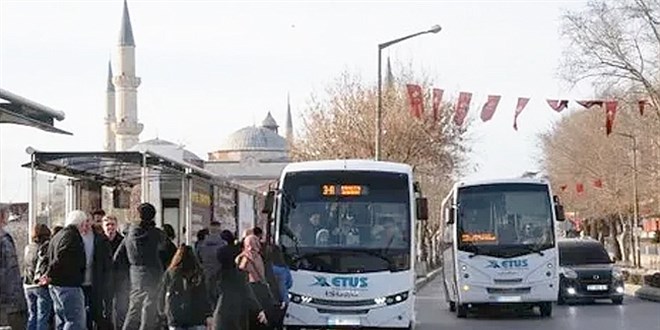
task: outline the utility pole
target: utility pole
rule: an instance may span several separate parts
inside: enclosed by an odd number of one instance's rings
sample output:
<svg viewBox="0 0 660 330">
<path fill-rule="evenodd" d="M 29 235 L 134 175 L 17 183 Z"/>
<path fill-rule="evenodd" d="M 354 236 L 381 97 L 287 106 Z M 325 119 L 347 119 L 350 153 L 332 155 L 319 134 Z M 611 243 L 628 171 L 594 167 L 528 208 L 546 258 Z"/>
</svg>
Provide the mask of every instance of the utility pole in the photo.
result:
<svg viewBox="0 0 660 330">
<path fill-rule="evenodd" d="M 638 196 L 637 173 L 638 175 L 637 166 L 637 139 L 635 135 L 624 133 L 615 133 L 618 135 L 631 139 L 633 143 L 633 171 L 632 175 L 633 177 L 632 181 L 633 203 L 633 224 L 632 228 L 633 242 L 633 265 L 637 268 L 641 268 L 641 251 L 640 242 L 639 221 L 639 200 Z"/>
</svg>

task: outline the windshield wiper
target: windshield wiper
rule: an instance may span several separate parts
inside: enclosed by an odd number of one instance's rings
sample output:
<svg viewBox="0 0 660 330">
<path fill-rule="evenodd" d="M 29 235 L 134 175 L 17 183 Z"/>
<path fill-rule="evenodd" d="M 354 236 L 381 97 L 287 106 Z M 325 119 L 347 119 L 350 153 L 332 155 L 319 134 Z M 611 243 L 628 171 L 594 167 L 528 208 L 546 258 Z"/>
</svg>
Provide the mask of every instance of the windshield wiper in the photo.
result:
<svg viewBox="0 0 660 330">
<path fill-rule="evenodd" d="M 292 259 L 292 264 L 296 265 L 295 264 L 301 260 L 320 256 L 325 255 L 341 255 L 342 253 L 359 254 L 365 254 L 371 256 L 376 257 L 386 262 L 390 271 L 397 270 L 392 260 L 386 255 L 370 250 L 341 248 L 341 249 L 330 250 L 324 251 L 312 252 L 301 254 L 299 254 Z"/>
<path fill-rule="evenodd" d="M 392 260 L 388 257 L 386 253 L 385 254 L 377 252 L 371 250 L 361 249 L 342 249 L 342 251 L 347 251 L 353 253 L 360 253 L 365 254 L 379 258 L 387 262 L 389 270 L 394 270 L 395 268 Z"/>
<path fill-rule="evenodd" d="M 524 245 L 525 250 L 529 252 L 536 253 L 537 253 L 541 256 L 544 256 L 544 254 L 542 251 L 542 249 L 536 246 L 530 246 Z"/>
<path fill-rule="evenodd" d="M 473 249 L 474 250 L 470 252 L 473 254 L 468 255 L 468 258 L 473 258 L 478 255 L 486 255 L 481 253 L 480 252 L 478 246 L 471 242 L 466 242 L 465 241 L 464 246 L 469 247 Z"/>
</svg>

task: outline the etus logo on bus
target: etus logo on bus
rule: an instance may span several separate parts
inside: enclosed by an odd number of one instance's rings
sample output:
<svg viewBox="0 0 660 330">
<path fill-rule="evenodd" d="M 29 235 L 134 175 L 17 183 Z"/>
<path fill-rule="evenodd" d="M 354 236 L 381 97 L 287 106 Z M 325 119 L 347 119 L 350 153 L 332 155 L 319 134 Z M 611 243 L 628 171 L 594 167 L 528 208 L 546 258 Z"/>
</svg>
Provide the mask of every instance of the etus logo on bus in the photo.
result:
<svg viewBox="0 0 660 330">
<path fill-rule="evenodd" d="M 314 276 L 315 282 L 310 285 L 331 288 L 368 288 L 368 277 L 339 276 L 329 278 L 324 276 Z"/>
<path fill-rule="evenodd" d="M 486 265 L 486 268 L 505 269 L 513 269 L 526 268 L 530 265 L 528 265 L 528 260 L 526 259 L 514 259 L 512 260 L 505 260 L 501 261 L 493 260 L 488 260 L 488 265 Z"/>
</svg>

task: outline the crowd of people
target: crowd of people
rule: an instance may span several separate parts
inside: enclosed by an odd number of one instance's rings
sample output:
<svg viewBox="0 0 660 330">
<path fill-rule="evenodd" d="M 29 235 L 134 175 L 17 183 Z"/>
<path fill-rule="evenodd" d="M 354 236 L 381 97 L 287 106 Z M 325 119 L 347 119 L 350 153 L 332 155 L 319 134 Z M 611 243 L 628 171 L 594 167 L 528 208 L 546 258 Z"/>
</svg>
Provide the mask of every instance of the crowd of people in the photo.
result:
<svg viewBox="0 0 660 330">
<path fill-rule="evenodd" d="M 25 248 L 23 265 L 19 265 L 14 240 L 4 229 L 8 218 L 5 210 L 0 210 L 0 327 L 9 326 L 13 329 L 56 329 L 141 330 L 148 329 L 193 330 L 212 329 L 225 330 L 281 329 L 288 305 L 288 291 L 292 284 L 291 274 L 278 247 L 267 243 L 260 227 L 247 230 L 239 239 L 230 231 L 221 229 L 220 223 L 212 221 L 209 227 L 199 231 L 194 246 L 183 244 L 177 247 L 172 241 L 175 232 L 169 227 L 157 228 L 155 221 L 156 211 L 152 204 L 144 203 L 138 207 L 139 220 L 130 225 L 124 233 L 119 232 L 117 218 L 100 210 L 91 213 L 78 210 L 68 213 L 63 227 L 48 228 L 44 223 L 35 225 L 30 235 L 31 243 Z"/>
</svg>

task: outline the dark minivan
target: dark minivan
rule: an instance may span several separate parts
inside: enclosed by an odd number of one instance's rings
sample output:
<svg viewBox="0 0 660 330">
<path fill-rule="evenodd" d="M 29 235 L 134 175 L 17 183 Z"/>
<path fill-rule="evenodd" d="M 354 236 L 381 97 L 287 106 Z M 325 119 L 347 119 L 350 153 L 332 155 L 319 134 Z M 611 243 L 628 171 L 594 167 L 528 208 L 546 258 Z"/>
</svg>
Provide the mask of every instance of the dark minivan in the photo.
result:
<svg viewBox="0 0 660 330">
<path fill-rule="evenodd" d="M 615 267 L 603 244 L 596 240 L 590 239 L 567 239 L 558 241 L 560 270 L 560 287 L 558 299 L 558 304 L 562 304 L 587 300 L 592 301 L 598 299 L 611 299 L 614 304 L 622 304 L 624 295 L 624 286 L 622 273 Z"/>
</svg>

